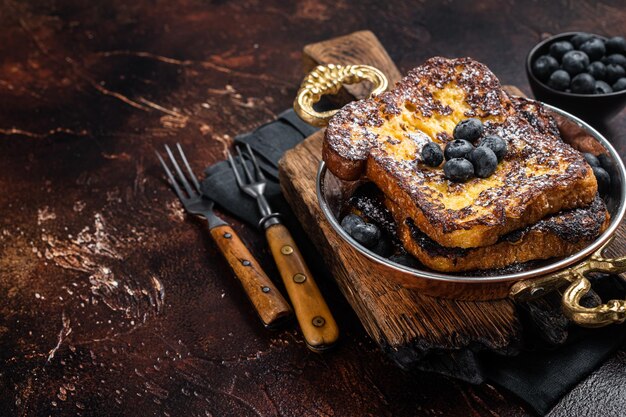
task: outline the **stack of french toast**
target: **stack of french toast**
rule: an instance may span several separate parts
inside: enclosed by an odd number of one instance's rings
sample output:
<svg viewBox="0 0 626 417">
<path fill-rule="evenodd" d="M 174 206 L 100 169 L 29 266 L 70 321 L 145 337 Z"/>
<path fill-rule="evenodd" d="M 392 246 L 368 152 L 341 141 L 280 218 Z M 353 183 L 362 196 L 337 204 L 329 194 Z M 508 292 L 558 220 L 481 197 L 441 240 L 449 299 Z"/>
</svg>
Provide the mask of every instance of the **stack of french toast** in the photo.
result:
<svg viewBox="0 0 626 417">
<path fill-rule="evenodd" d="M 581 153 L 562 140 L 557 124 L 546 108 L 536 101 L 509 95 L 504 91 L 495 75 L 484 65 L 469 58 L 453 59 L 435 57 L 409 72 L 394 88 L 373 98 L 352 102 L 341 109 L 328 123 L 323 146 L 323 158 L 328 168 L 335 176 L 348 181 L 367 179 L 375 184 L 384 196 L 384 203 L 395 221 L 395 232 L 404 249 L 425 266 L 435 271 L 452 272 L 498 269 L 525 262 L 569 255 L 583 249 L 597 238 L 609 225 L 609 214 L 598 192 L 598 185 L 592 169 Z M 447 151 L 451 142 L 458 140 L 458 126 L 469 119 L 480 121 L 482 137 L 495 136 L 504 141 L 506 151 L 487 175 L 454 178 L 443 168 L 449 161 L 425 159 L 424 148 Z M 469 140 L 472 146 L 480 146 L 480 140 L 475 137 Z"/>
</svg>

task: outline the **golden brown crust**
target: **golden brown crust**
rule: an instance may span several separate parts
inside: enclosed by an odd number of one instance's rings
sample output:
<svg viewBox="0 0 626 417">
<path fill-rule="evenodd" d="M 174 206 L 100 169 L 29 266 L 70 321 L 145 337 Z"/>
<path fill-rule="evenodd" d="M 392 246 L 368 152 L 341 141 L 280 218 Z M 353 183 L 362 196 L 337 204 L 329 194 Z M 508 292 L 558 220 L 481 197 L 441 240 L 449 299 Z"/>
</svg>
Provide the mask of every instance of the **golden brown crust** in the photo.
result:
<svg viewBox="0 0 626 417">
<path fill-rule="evenodd" d="M 524 210 L 515 217 L 504 218 L 504 207 L 499 211 L 502 216 L 487 224 L 477 221 L 465 222 L 464 227 L 453 230 L 447 230 L 444 222 L 451 219 L 440 219 L 431 213 L 427 216 L 429 203 L 416 204 L 414 200 L 405 192 L 400 185 L 374 162 L 370 161 L 367 166 L 367 176 L 383 191 L 387 197 L 403 208 L 406 213 L 413 219 L 418 227 L 432 239 L 443 246 L 469 248 L 492 245 L 497 242 L 500 236 L 510 232 L 535 223 L 541 220 L 544 216 L 556 213 L 561 210 L 576 208 L 588 204 L 594 197 L 597 191 L 596 180 L 589 168 L 589 174 L 575 182 L 569 182 L 563 186 L 554 187 L 549 193 L 538 193 L 534 196 L 528 196 L 528 201 Z M 569 187 L 577 187 L 581 192 L 573 192 Z M 426 211 L 422 211 L 422 207 L 426 207 Z"/>
<path fill-rule="evenodd" d="M 444 246 L 467 248 L 492 245 L 504 234 L 534 223 L 546 216 L 562 210 L 588 205 L 594 198 L 598 188 L 592 171 L 580 154 L 560 139 L 555 122 L 539 104 L 531 100 L 512 99 L 502 90 L 496 77 L 483 65 L 468 58 L 451 60 L 443 58 L 433 58 L 411 72 L 391 90 L 372 99 L 353 102 L 343 108 L 330 122 L 325 135 L 323 156 L 331 172 L 343 179 L 354 180 L 365 174 L 391 199 L 406 210 L 419 228 L 431 238 Z M 423 144 L 431 140 L 444 146 L 452 137 L 452 130 L 458 121 L 468 117 L 477 117 L 483 120 L 486 134 L 497 134 L 507 141 L 509 151 L 494 174 L 486 180 L 476 178 L 461 184 L 445 179 L 442 168 L 430 168 L 421 163 L 419 153 Z"/>
<path fill-rule="evenodd" d="M 357 180 L 361 177 L 361 175 L 365 168 L 365 160 L 347 160 L 340 155 L 324 140 L 322 147 L 322 158 L 328 166 L 335 167 L 332 171 L 339 178 L 350 181 Z"/>
<path fill-rule="evenodd" d="M 557 213 L 527 227 L 502 236 L 497 243 L 489 246 L 469 249 L 444 247 L 433 241 L 416 227 L 412 220 L 406 216 L 402 209 L 389 200 L 385 201 L 386 206 L 390 209 L 396 222 L 397 235 L 405 249 L 427 267 L 434 270 L 444 272 L 455 272 L 503 268 L 515 263 L 566 256 L 576 252 L 587 246 L 607 228 L 611 219 L 601 198 L 597 197 L 590 206 Z"/>
</svg>

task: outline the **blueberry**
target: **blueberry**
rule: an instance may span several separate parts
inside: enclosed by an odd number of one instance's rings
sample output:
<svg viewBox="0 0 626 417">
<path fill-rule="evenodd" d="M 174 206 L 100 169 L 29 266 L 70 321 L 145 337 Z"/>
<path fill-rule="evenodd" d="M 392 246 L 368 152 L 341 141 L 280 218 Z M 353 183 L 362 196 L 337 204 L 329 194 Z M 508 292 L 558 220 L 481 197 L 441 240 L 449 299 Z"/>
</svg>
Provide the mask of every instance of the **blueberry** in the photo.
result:
<svg viewBox="0 0 626 417">
<path fill-rule="evenodd" d="M 589 58 L 584 52 L 580 51 L 568 51 L 563 57 L 561 62 L 562 66 L 562 69 L 568 72 L 572 76 L 582 72 L 589 64 Z"/>
<path fill-rule="evenodd" d="M 460 121 L 455 127 L 454 130 L 453 135 L 455 139 L 464 139 L 470 141 L 476 140 L 482 135 L 483 131 L 483 124 L 479 119 L 471 118 Z"/>
<path fill-rule="evenodd" d="M 606 73 L 606 67 L 604 63 L 600 61 L 594 61 L 587 67 L 586 71 L 596 79 L 602 79 L 605 77 Z"/>
<path fill-rule="evenodd" d="M 587 41 L 582 44 L 578 49 L 583 52 L 587 54 L 590 60 L 596 60 L 602 58 L 605 54 L 606 50 L 605 48 L 605 44 L 603 40 L 596 38 Z"/>
<path fill-rule="evenodd" d="M 622 54 L 612 54 L 608 56 L 607 56 L 605 60 L 606 62 L 604 63 L 609 64 L 614 64 L 622 66 L 624 68 L 626 68 L 626 56 Z"/>
<path fill-rule="evenodd" d="M 626 90 L 626 78 L 622 77 L 623 78 L 620 78 L 614 83 L 612 87 L 613 91 L 622 91 Z"/>
<path fill-rule="evenodd" d="M 547 85 L 556 90 L 563 91 L 569 87 L 570 81 L 570 76 L 566 71 L 562 70 L 558 70 L 552 73 L 547 83 Z"/>
<path fill-rule="evenodd" d="M 564 41 L 560 41 L 554 43 L 550 45 L 549 50 L 550 55 L 557 59 L 557 60 L 561 60 L 566 53 L 573 50 L 574 46 L 570 42 Z"/>
<path fill-rule="evenodd" d="M 354 229 L 357 225 L 361 225 L 366 223 L 365 222 L 362 218 L 355 214 L 348 214 L 343 218 L 341 222 L 341 226 L 348 234 L 352 235 L 352 233 Z"/>
<path fill-rule="evenodd" d="M 619 53 L 626 54 L 626 40 L 622 37 L 617 36 L 611 38 L 607 40 L 605 44 L 606 48 L 606 52 L 609 54 L 615 53 Z"/>
<path fill-rule="evenodd" d="M 470 179 L 474 174 L 474 167 L 470 161 L 466 159 L 462 158 L 455 158 L 448 160 L 443 166 L 445 177 L 452 181 L 460 182 L 464 182 Z"/>
<path fill-rule="evenodd" d="M 609 84 L 613 84 L 619 79 L 626 76 L 626 72 L 622 66 L 614 64 L 608 64 L 606 67 L 606 75 L 605 79 Z"/>
<path fill-rule="evenodd" d="M 375 253 L 381 256 L 386 257 L 390 255 L 393 251 L 393 245 L 390 240 L 390 239 L 384 236 L 380 238 L 376 244 L 371 250 Z"/>
<path fill-rule="evenodd" d="M 610 189 L 611 179 L 608 173 L 604 168 L 600 167 L 592 167 L 592 169 L 597 181 L 600 194 L 605 194 Z"/>
<path fill-rule="evenodd" d="M 433 142 L 428 142 L 422 149 L 421 153 L 423 161 L 426 165 L 433 167 L 437 167 L 442 163 L 444 159 L 444 155 L 440 147 L 437 143 Z"/>
<path fill-rule="evenodd" d="M 573 45 L 575 48 L 579 48 L 582 44 L 592 39 L 593 39 L 593 35 L 586 33 L 579 33 L 571 38 L 570 41 Z"/>
<path fill-rule="evenodd" d="M 355 226 L 352 231 L 351 236 L 358 242 L 367 248 L 370 249 L 376 246 L 381 236 L 380 230 L 375 224 L 371 223 L 363 223 Z"/>
<path fill-rule="evenodd" d="M 595 80 L 590 74 L 584 73 L 580 73 L 573 78 L 571 82 L 571 89 L 573 93 L 582 94 L 587 94 L 594 93 L 595 89 Z"/>
<path fill-rule="evenodd" d="M 583 156 L 589 165 L 593 167 L 600 167 L 600 162 L 598 158 L 594 155 L 590 153 L 583 153 Z"/>
<path fill-rule="evenodd" d="M 395 254 L 389 257 L 389 260 L 395 263 L 406 266 L 410 267 L 415 268 L 420 266 L 420 264 L 415 258 L 408 254 L 404 253 L 400 254 Z"/>
<path fill-rule="evenodd" d="M 551 73 L 555 71 L 559 68 L 559 64 L 557 60 L 553 57 L 549 55 L 542 55 L 534 62 L 532 67 L 533 73 L 536 77 L 542 81 L 546 81 L 549 77 Z"/>
<path fill-rule="evenodd" d="M 489 148 L 493 151 L 497 158 L 498 162 L 502 160 L 508 151 L 508 147 L 506 142 L 500 137 L 496 135 L 490 135 L 480 140 L 478 147 L 485 147 Z"/>
<path fill-rule="evenodd" d="M 606 154 L 601 154 L 597 156 L 600 163 L 600 165 L 605 171 L 610 172 L 613 170 L 613 162 L 611 158 Z"/>
<path fill-rule="evenodd" d="M 445 159 L 450 160 L 454 158 L 466 158 L 475 147 L 468 141 L 463 139 L 456 139 L 452 141 L 447 143 L 444 151 Z"/>
<path fill-rule="evenodd" d="M 471 156 L 471 160 L 473 164 L 474 168 L 474 172 L 477 177 L 482 178 L 486 178 L 490 176 L 494 173 L 496 169 L 498 164 L 498 160 L 494 152 L 490 148 L 485 146 L 481 146 L 472 151 Z"/>
<path fill-rule="evenodd" d="M 607 94 L 613 92 L 613 90 L 611 86 L 605 82 L 598 79 L 595 83 L 595 91 L 594 89 L 595 94 Z"/>
</svg>

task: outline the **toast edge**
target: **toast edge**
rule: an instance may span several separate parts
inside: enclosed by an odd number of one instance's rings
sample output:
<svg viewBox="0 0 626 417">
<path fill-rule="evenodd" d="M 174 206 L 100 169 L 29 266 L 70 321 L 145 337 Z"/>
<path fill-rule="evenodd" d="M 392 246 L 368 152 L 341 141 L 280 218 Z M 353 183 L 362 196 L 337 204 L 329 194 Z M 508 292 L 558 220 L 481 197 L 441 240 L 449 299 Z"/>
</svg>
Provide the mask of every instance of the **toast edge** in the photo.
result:
<svg viewBox="0 0 626 417">
<path fill-rule="evenodd" d="M 396 223 L 398 237 L 406 250 L 428 268 L 442 272 L 461 272 L 474 270 L 493 269 L 503 268 L 512 264 L 565 256 L 569 255 L 585 248 L 592 241 L 607 229 L 610 223 L 610 214 L 605 210 L 605 218 L 595 237 L 591 239 L 581 239 L 577 241 L 571 241 L 563 238 L 555 233 L 533 230 L 523 235 L 519 242 L 501 241 L 490 246 L 467 249 L 466 253 L 462 257 L 432 256 L 414 240 L 410 225 L 406 223 L 407 218 L 402 214 L 401 209 L 392 202 L 386 205 L 391 212 Z M 485 263 L 484 259 L 490 259 L 489 264 Z"/>
</svg>

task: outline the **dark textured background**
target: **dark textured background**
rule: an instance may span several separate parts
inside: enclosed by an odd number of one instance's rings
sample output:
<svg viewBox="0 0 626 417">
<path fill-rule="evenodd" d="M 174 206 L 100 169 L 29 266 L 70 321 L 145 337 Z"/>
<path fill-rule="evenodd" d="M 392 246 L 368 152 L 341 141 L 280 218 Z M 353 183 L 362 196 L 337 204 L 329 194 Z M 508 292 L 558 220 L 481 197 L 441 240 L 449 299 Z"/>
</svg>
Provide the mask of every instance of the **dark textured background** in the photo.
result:
<svg viewBox="0 0 626 417">
<path fill-rule="evenodd" d="M 322 356 L 309 352 L 293 326 L 275 333 L 264 330 L 200 222 L 187 218 L 164 182 L 152 151 L 166 143 L 182 141 L 196 170 L 222 158 L 234 135 L 259 125 L 290 105 L 302 76 L 301 49 L 305 44 L 362 29 L 372 29 L 404 72 L 432 55 L 471 56 L 487 64 L 507 84 L 516 84 L 529 93 L 523 70 L 524 54 L 544 34 L 578 29 L 613 35 L 624 29 L 626 2 L 564 1 L 542 2 L 485 1 L 456 2 L 258 1 L 14 1 L 0 2 L 0 416 L 92 415 L 237 416 L 525 416 L 530 414 L 517 399 L 488 385 L 477 387 L 429 374 L 400 372 L 377 351 L 330 279 L 319 278 L 344 334 L 340 348 Z M 626 407 L 626 351 L 620 352 L 563 400 L 550 415 L 620 416 Z M 271 274 L 277 275 L 262 236 L 234 222 Z M 607 133 L 624 156 L 626 121 L 622 112 Z"/>
</svg>

